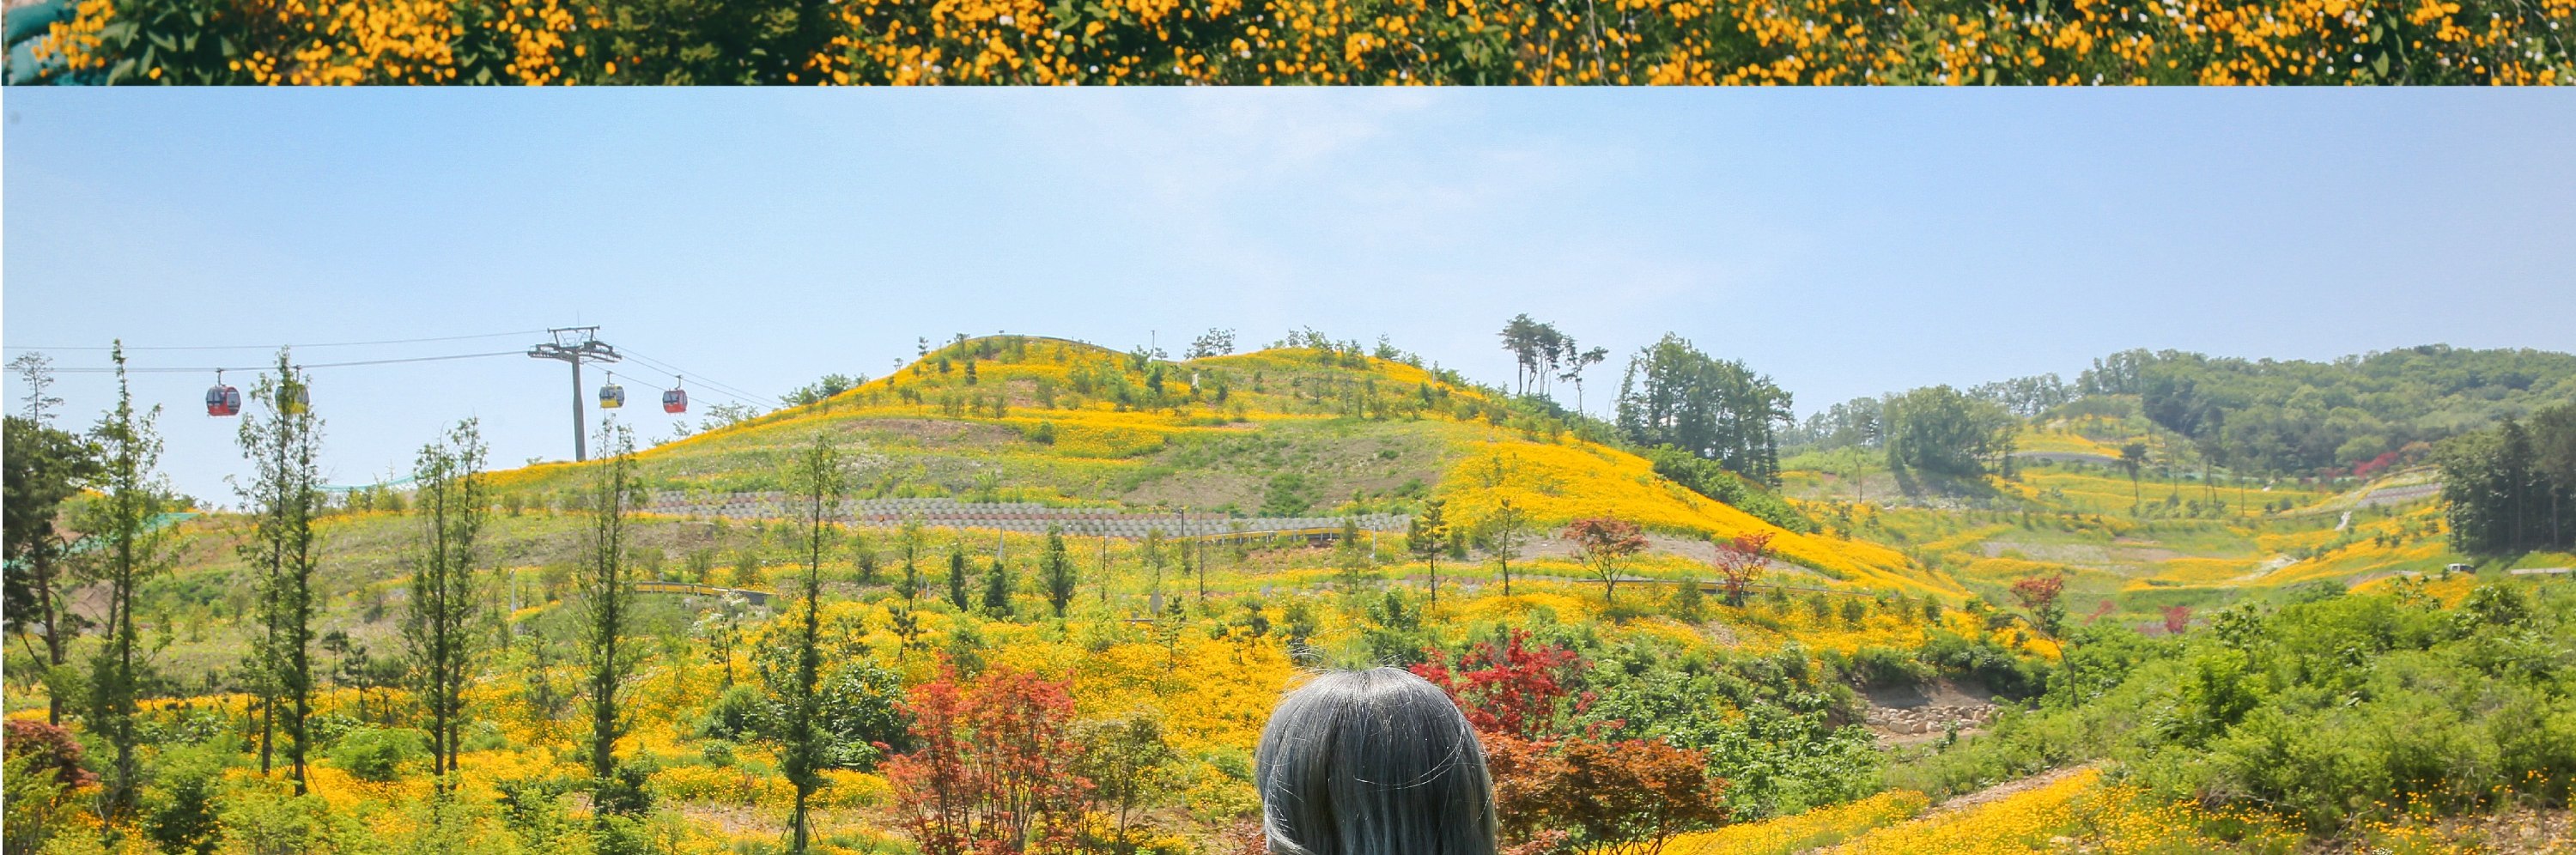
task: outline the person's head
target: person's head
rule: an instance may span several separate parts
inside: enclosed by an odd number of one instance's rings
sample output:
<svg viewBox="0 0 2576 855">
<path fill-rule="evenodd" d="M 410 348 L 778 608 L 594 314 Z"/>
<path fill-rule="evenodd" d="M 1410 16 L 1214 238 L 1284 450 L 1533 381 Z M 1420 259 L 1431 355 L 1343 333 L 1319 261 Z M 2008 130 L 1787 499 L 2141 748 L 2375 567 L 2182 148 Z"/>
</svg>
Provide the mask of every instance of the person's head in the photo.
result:
<svg viewBox="0 0 2576 855">
<path fill-rule="evenodd" d="M 1469 722 L 1441 689 L 1400 668 L 1380 668 L 1362 672 L 1328 671 L 1283 698 L 1271 716 L 1257 752 L 1255 778 L 1263 800 L 1263 831 L 1274 855 L 1495 855 L 1497 818 L 1483 752 Z"/>
</svg>

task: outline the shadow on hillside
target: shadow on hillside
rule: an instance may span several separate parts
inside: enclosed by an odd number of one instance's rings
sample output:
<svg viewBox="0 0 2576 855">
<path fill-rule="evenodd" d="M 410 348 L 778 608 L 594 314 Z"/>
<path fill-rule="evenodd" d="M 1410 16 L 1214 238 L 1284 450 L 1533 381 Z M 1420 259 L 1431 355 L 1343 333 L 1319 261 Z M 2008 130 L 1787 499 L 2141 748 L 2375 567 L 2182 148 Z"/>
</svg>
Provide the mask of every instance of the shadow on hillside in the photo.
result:
<svg viewBox="0 0 2576 855">
<path fill-rule="evenodd" d="M 1984 505 L 2005 497 L 1981 476 L 1958 476 L 1905 468 L 1890 469 L 1899 493 L 1909 501 L 1930 504 L 1957 504 Z"/>
</svg>

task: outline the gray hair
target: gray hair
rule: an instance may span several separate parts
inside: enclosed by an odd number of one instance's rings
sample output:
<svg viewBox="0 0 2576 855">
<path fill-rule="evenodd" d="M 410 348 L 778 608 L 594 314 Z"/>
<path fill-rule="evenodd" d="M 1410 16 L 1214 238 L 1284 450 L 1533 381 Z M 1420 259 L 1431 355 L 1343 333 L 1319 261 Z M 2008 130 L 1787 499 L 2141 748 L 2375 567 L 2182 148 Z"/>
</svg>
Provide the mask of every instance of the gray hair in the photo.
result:
<svg viewBox="0 0 2576 855">
<path fill-rule="evenodd" d="M 1472 727 L 1444 691 L 1402 668 L 1382 667 L 1370 671 L 1327 671 L 1281 699 L 1269 720 L 1257 751 L 1255 779 L 1263 800 L 1263 832 L 1273 855 L 1495 855 L 1498 822 L 1483 752 Z"/>
</svg>

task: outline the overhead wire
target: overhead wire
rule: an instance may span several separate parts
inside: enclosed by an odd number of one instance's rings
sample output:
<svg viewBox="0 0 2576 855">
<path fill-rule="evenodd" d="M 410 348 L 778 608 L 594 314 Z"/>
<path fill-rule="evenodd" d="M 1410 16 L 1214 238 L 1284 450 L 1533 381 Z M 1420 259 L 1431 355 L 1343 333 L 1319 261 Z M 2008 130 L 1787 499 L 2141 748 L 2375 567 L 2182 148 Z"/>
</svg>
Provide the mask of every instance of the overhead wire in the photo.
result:
<svg viewBox="0 0 2576 855">
<path fill-rule="evenodd" d="M 545 334 L 548 330 L 533 330 L 466 335 L 352 342 L 332 342 L 307 344 L 259 345 L 148 346 L 123 346 L 128 351 L 259 350 L 346 347 L 441 342 Z M 116 349 L 112 346 L 75 346 L 53 347 L 7 345 L 4 349 L 24 351 L 107 351 Z"/>
<path fill-rule="evenodd" d="M 776 397 L 752 393 L 694 372 L 690 372 L 675 364 L 643 355 L 631 349 L 622 349 L 621 355 L 633 359 L 646 366 L 669 375 L 678 381 L 684 377 L 696 377 L 702 383 L 717 390 L 728 393 L 728 397 L 734 397 L 745 403 L 766 403 L 772 406 L 779 406 L 786 403 Z"/>
<path fill-rule="evenodd" d="M 513 350 L 494 352 L 418 357 L 347 361 L 326 363 L 291 363 L 297 369 L 329 368 L 422 362 L 442 361 L 515 355 L 523 355 L 524 351 Z M 127 373 L 199 373 L 225 371 L 252 372 L 274 367 L 273 365 L 254 365 L 248 366 L 162 367 L 128 367 L 124 369 Z M 55 373 L 110 373 L 120 370 L 114 367 L 57 367 L 48 369 Z"/>
<path fill-rule="evenodd" d="M 637 359 L 633 353 L 620 350 L 621 363 L 643 367 L 644 372 L 629 370 L 629 375 L 649 372 L 671 377 L 675 383 L 685 382 L 682 373 L 652 361 Z M 702 390 L 743 404 L 758 406 L 765 401 L 758 396 L 745 397 L 723 384 L 706 381 Z M 602 370 L 613 376 L 616 370 L 603 367 Z M 772 409 L 778 405 L 774 402 L 769 402 Z M 592 363 L 604 366 L 613 363 Z M 623 361 L 629 359 L 635 360 L 629 364 Z"/>
<path fill-rule="evenodd" d="M 624 348 L 620 355 L 651 371 L 671 377 L 675 383 L 685 383 L 687 378 L 695 378 L 707 390 L 744 404 L 774 408 L 785 406 L 786 402 L 777 397 L 759 394 Z M 126 347 L 126 351 L 166 351 L 344 347 L 439 342 L 543 334 L 547 330 L 453 336 L 275 346 L 271 345 Z M 456 360 L 521 355 L 527 351 L 511 350 L 477 353 L 295 364 L 298 369 L 332 368 Z M 238 366 L 129 366 L 123 370 L 132 374 L 235 372 L 256 372 L 274 365 Z M 116 367 L 53 367 L 52 372 L 71 374 L 113 373 Z M 7 349 L 32 351 L 49 350 L 108 351 L 111 347 L 39 347 L 11 345 Z"/>
<path fill-rule="evenodd" d="M 694 375 L 681 366 L 644 355 L 629 349 L 620 351 L 622 355 L 649 369 L 673 377 L 677 382 L 687 376 L 697 376 L 701 384 L 732 397 L 741 398 L 745 403 L 776 402 L 772 397 L 751 393 L 702 374 Z"/>
</svg>

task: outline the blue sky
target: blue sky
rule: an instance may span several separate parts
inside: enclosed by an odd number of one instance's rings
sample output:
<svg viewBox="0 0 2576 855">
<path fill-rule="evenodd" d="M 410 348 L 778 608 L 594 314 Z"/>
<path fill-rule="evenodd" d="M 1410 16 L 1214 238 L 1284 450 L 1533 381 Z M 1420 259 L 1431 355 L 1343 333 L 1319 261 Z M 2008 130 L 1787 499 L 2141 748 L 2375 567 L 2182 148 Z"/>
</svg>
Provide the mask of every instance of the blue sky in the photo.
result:
<svg viewBox="0 0 2576 855">
<path fill-rule="evenodd" d="M 9 347 L 263 345 L 456 336 L 598 323 L 607 341 L 736 388 L 776 395 L 830 371 L 882 374 L 920 338 L 1011 330 L 1129 346 L 1230 327 L 1250 346 L 1299 327 L 1398 345 L 1492 383 L 1511 376 L 1494 332 L 1523 311 L 1616 354 L 1589 386 L 1598 412 L 1626 354 L 1670 330 L 1775 377 L 1806 412 L 1859 394 L 2055 371 L 2070 378 L 2094 356 L 2131 346 L 2306 359 L 2426 343 L 2576 351 L 2576 101 L 2551 91 L 1255 91 L 78 91 L 9 91 L 0 190 L 0 336 Z M 481 417 L 497 463 L 569 456 L 564 366 L 514 357 L 316 370 L 334 480 L 359 482 L 398 468 L 443 424 Z M 229 502 L 232 423 L 202 416 L 206 374 L 138 375 L 137 393 L 166 407 L 167 469 L 187 493 Z M 523 349 L 535 336 L 300 351 L 307 362 Z M 259 365 L 264 351 L 138 351 L 138 366 Z M 56 387 L 77 425 L 108 403 L 105 376 L 66 373 Z M 624 411 L 645 435 L 667 435 L 671 419 L 648 405 Z M 55 350 L 60 366 L 101 365 L 101 352 Z M 667 377 L 632 369 L 638 404 Z"/>
</svg>

